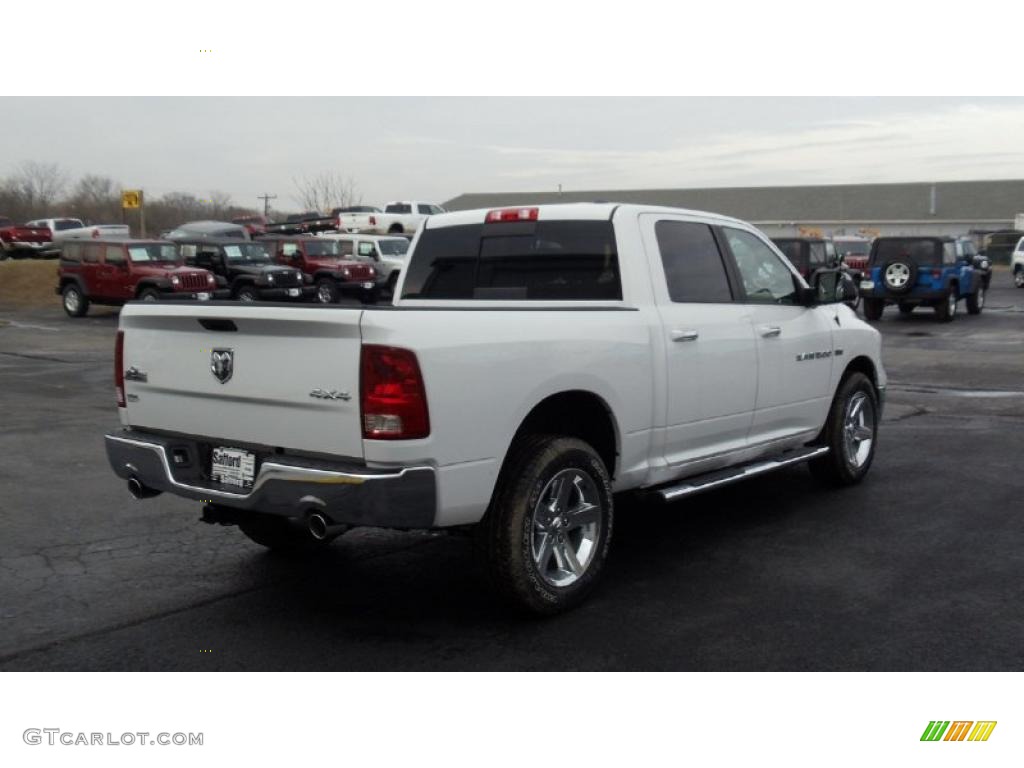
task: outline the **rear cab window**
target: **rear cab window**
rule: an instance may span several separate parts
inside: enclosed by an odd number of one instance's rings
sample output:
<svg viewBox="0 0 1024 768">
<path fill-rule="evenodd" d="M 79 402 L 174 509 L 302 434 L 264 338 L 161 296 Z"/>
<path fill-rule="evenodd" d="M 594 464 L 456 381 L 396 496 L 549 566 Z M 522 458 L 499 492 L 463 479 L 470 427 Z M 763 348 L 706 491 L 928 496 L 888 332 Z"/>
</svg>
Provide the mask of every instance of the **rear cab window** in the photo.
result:
<svg viewBox="0 0 1024 768">
<path fill-rule="evenodd" d="M 612 223 L 607 220 L 546 220 L 548 221 L 459 225 L 423 230 L 409 266 L 402 299 L 550 301 L 622 300 L 622 290 L 616 242 Z"/>
<path fill-rule="evenodd" d="M 409 204 L 396 203 L 387 205 L 384 212 L 386 213 L 401 214 L 408 214 L 412 213 L 412 206 Z"/>
<path fill-rule="evenodd" d="M 872 253 L 872 264 L 880 266 L 892 261 L 908 260 L 919 266 L 933 266 L 943 263 L 943 249 L 940 240 L 919 238 L 894 238 L 877 240 Z M 955 261 L 955 251 L 953 257 Z"/>
</svg>

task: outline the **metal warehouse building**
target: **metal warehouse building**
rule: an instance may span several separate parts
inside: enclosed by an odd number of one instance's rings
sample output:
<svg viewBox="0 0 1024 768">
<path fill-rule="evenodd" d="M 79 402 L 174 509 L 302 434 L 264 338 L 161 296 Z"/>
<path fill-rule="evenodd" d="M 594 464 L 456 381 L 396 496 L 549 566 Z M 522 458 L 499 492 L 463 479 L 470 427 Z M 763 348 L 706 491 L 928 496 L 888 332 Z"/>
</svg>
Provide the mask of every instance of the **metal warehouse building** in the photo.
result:
<svg viewBox="0 0 1024 768">
<path fill-rule="evenodd" d="M 980 234 L 1013 228 L 1015 216 L 1024 211 L 1024 180 L 932 182 L 883 184 L 732 188 L 626 190 L 602 190 L 571 192 L 501 193 L 463 194 L 443 204 L 449 210 L 564 202 L 601 201 L 662 205 L 723 213 L 754 223 L 770 236 L 813 232 L 825 235 L 952 234 Z"/>
</svg>

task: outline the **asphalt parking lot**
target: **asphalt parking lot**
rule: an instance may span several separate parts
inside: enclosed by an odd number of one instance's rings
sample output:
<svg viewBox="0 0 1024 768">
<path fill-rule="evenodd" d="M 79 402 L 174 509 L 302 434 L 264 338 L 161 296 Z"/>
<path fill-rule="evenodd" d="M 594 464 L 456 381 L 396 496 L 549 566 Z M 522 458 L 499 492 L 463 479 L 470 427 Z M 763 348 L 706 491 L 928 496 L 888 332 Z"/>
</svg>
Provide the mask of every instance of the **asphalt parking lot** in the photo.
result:
<svg viewBox="0 0 1024 768">
<path fill-rule="evenodd" d="M 601 585 L 590 601 L 569 615 L 543 620 L 517 618 L 493 600 L 474 568 L 468 540 L 454 535 L 355 530 L 312 560 L 281 559 L 266 553 L 235 530 L 200 524 L 198 505 L 170 495 L 136 503 L 108 468 L 101 435 L 117 423 L 110 364 L 117 313 L 98 308 L 79 321 L 65 317 L 56 299 L 48 309 L 0 310 L 0 522 L 0 670 L 644 669 L 723 670 L 1018 670 L 1024 667 L 1024 524 L 1020 516 L 1024 477 L 1017 464 L 1024 453 L 1024 295 L 1003 271 L 996 275 L 984 314 L 940 326 L 925 309 L 903 319 L 891 308 L 877 326 L 883 331 L 891 391 L 874 467 L 866 483 L 844 491 L 822 491 L 801 467 L 664 508 L 620 499 L 613 553 Z"/>
</svg>

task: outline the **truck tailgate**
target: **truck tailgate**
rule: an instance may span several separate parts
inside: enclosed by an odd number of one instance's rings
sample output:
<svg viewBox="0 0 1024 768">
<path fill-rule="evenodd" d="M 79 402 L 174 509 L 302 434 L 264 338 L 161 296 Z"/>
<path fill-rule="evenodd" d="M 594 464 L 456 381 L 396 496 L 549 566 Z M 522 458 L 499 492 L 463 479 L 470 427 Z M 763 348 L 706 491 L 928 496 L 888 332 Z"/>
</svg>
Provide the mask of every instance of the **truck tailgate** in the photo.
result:
<svg viewBox="0 0 1024 768">
<path fill-rule="evenodd" d="M 136 369 L 139 373 L 126 375 L 125 390 L 127 405 L 122 420 L 131 426 L 214 438 L 229 445 L 232 441 L 359 458 L 363 457 L 359 386 L 361 309 L 282 307 L 254 304 L 210 305 L 129 304 L 121 311 L 120 326 L 124 333 L 124 370 Z"/>
</svg>

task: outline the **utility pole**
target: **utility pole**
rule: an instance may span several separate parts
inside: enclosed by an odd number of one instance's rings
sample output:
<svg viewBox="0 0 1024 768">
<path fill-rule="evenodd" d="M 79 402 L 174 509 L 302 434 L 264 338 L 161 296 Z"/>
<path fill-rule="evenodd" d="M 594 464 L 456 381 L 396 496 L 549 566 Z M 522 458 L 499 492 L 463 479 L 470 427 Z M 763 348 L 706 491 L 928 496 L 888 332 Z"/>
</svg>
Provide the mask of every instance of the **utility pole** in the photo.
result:
<svg viewBox="0 0 1024 768">
<path fill-rule="evenodd" d="M 277 195 L 270 195 L 266 193 L 257 197 L 257 199 L 262 199 L 264 202 L 264 216 L 267 217 L 269 216 L 269 200 L 276 199 Z"/>
</svg>

